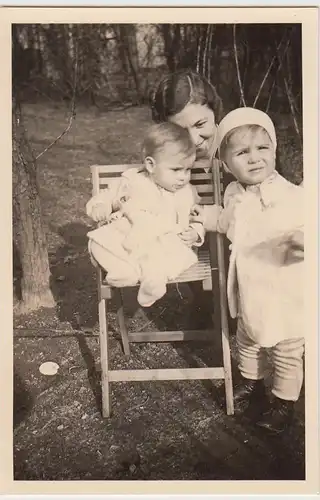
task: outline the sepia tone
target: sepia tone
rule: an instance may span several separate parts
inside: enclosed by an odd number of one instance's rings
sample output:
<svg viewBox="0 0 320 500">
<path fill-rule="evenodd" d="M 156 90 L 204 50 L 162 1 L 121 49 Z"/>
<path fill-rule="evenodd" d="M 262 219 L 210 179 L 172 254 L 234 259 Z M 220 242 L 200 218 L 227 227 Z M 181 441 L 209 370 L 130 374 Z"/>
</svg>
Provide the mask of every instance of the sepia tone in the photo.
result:
<svg viewBox="0 0 320 500">
<path fill-rule="evenodd" d="M 223 380 L 166 380 L 111 384 L 112 408 L 110 418 L 102 418 L 102 405 L 97 282 L 87 249 L 87 234 L 95 225 L 85 214 L 85 205 L 91 195 L 90 165 L 139 164 L 141 139 L 151 123 L 150 97 L 162 74 L 189 67 L 208 78 L 222 99 L 225 113 L 239 106 L 252 106 L 268 112 L 275 123 L 279 144 L 277 169 L 287 179 L 298 186 L 303 180 L 303 134 L 302 39 L 301 24 L 143 24 L 38 24 L 12 25 L 13 159 L 14 416 L 14 481 L 126 480 L 295 481 L 306 480 L 304 387 L 298 401 L 292 425 L 284 435 L 269 437 L 237 415 L 227 415 Z M 212 342 L 131 343 L 129 357 L 124 355 L 117 314 L 117 303 L 111 301 L 108 311 L 110 360 L 112 369 L 151 370 L 219 367 L 223 361 L 220 332 Z M 169 286 L 166 296 L 149 309 L 138 308 L 135 289 L 126 289 L 123 298 L 128 330 L 138 338 L 146 331 L 182 331 L 211 328 L 212 299 L 209 293 L 203 294 L 203 302 L 195 305 L 193 288 L 183 283 Z M 229 318 L 233 384 L 239 381 L 234 322 Z M 38 368 L 47 361 L 56 362 L 59 368 L 54 376 L 44 376 Z"/>
</svg>

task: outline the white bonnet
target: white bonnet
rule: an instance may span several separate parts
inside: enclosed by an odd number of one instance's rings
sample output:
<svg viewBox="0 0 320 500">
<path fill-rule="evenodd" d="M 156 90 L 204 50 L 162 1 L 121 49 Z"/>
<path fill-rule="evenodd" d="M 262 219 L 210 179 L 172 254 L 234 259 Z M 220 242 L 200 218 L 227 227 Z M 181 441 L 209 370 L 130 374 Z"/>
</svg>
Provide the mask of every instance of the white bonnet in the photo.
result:
<svg viewBox="0 0 320 500">
<path fill-rule="evenodd" d="M 241 108 L 238 108 L 228 113 L 221 121 L 217 128 L 214 144 L 213 154 L 214 156 L 219 149 L 222 141 L 228 132 L 237 127 L 248 125 L 258 125 L 265 129 L 269 135 L 276 151 L 277 143 L 275 129 L 272 121 L 268 115 L 262 111 L 255 108 L 245 107 Z"/>
</svg>

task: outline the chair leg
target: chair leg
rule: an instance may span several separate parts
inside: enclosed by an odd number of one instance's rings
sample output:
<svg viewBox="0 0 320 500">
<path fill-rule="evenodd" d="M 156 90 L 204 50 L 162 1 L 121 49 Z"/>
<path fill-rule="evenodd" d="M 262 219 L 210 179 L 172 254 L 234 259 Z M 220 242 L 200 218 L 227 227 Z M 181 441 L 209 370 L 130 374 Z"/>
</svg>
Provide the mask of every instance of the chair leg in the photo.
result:
<svg viewBox="0 0 320 500">
<path fill-rule="evenodd" d="M 224 370 L 225 390 L 227 415 L 234 415 L 233 389 L 230 346 L 229 337 L 228 310 L 225 269 L 224 256 L 224 243 L 221 234 L 217 234 L 217 239 L 218 262 L 220 307 L 220 325 L 222 337 L 223 362 Z"/>
<path fill-rule="evenodd" d="M 102 415 L 105 419 L 110 416 L 110 404 L 109 381 L 109 373 L 108 338 L 108 332 L 106 303 L 105 299 L 100 298 L 99 303 L 99 319 L 100 341 L 101 365 L 102 377 L 101 375 L 102 397 Z"/>
<path fill-rule="evenodd" d="M 120 289 L 114 289 L 115 293 L 116 293 L 117 307 L 117 315 L 119 326 L 122 342 L 124 354 L 127 356 L 130 356 L 130 347 L 128 333 L 125 320 L 124 310 L 123 303 L 122 294 Z"/>
<path fill-rule="evenodd" d="M 223 329 L 222 330 L 222 338 L 223 360 L 225 380 L 225 385 L 226 405 L 227 415 L 234 415 L 233 387 L 232 377 L 231 360 L 230 348 L 229 339 L 229 332 Z"/>
</svg>

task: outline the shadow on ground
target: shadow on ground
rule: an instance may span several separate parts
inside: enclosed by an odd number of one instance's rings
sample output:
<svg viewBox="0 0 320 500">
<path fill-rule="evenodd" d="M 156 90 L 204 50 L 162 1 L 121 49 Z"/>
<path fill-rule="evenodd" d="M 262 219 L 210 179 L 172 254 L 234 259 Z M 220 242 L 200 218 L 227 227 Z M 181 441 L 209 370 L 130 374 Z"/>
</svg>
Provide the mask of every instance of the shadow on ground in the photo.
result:
<svg viewBox="0 0 320 500">
<path fill-rule="evenodd" d="M 88 239 L 86 235 L 91 228 L 80 222 L 72 222 L 58 228 L 57 233 L 63 238 L 64 243 L 50 259 L 51 271 L 51 288 L 57 304 L 57 313 L 60 321 L 70 323 L 73 329 L 77 330 L 80 328 L 91 328 L 95 326 L 97 322 L 97 289 L 94 269 L 90 261 L 87 246 Z"/>
<path fill-rule="evenodd" d="M 27 389 L 25 384 L 23 380 L 19 375 L 19 374 L 15 368 L 14 373 L 14 389 L 13 412 L 13 428 L 15 429 L 22 422 L 23 422 L 33 408 L 34 402 L 33 398 L 30 393 Z"/>
<path fill-rule="evenodd" d="M 64 243 L 51 258 L 51 270 L 52 274 L 51 285 L 57 304 L 57 313 L 60 321 L 69 323 L 75 331 L 98 331 L 98 300 L 95 270 L 90 260 L 87 248 L 87 234 L 91 227 L 79 222 L 73 222 L 58 228 L 57 232 L 63 239 Z M 168 287 L 168 292 L 164 297 L 151 307 L 142 309 L 137 302 L 137 287 L 124 290 L 123 297 L 128 327 L 131 331 L 148 330 L 166 330 L 207 329 L 212 327 L 212 319 L 210 310 L 212 306 L 212 298 L 210 292 L 203 292 L 201 283 L 194 283 L 190 285 L 180 283 L 179 287 L 172 285 Z M 172 347 L 184 365 L 191 367 L 206 366 L 223 366 L 221 336 L 216 334 L 211 342 L 186 342 L 172 343 Z M 100 408 L 101 402 L 100 373 L 96 371 L 96 360 L 90 351 L 86 336 L 76 332 L 75 337 L 78 343 L 78 347 L 86 365 L 88 379 L 94 395 L 97 407 Z M 108 304 L 108 318 L 110 333 L 120 340 L 115 304 L 112 299 Z M 200 382 L 212 398 L 221 400 L 221 405 L 224 406 L 224 390 L 218 389 L 209 381 L 204 380 Z M 233 361 L 233 370 L 235 384 L 239 377 L 235 361 Z M 148 345 L 141 344 L 137 347 L 141 353 L 148 350 Z M 154 368 L 159 367 L 155 363 Z"/>
</svg>

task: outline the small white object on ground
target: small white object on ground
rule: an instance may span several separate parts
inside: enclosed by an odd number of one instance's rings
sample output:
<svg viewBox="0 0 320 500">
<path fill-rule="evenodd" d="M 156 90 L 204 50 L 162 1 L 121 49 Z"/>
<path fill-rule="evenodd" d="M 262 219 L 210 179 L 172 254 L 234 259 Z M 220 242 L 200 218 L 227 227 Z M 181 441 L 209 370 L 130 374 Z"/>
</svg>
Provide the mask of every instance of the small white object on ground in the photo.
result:
<svg viewBox="0 0 320 500">
<path fill-rule="evenodd" d="M 49 376 L 56 375 L 59 369 L 59 365 L 57 363 L 49 361 L 50 362 L 45 362 L 40 365 L 39 370 L 43 375 L 47 375 Z"/>
</svg>

